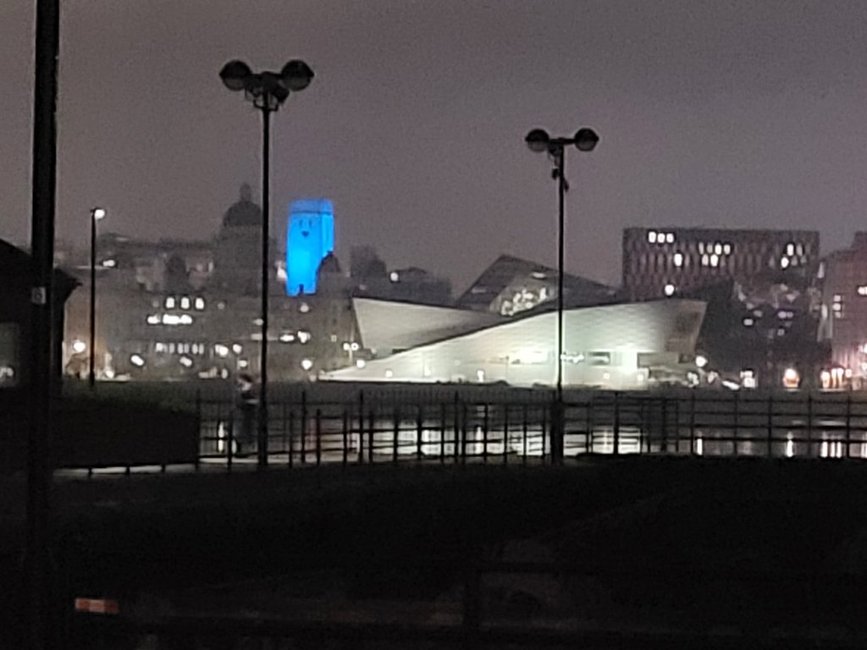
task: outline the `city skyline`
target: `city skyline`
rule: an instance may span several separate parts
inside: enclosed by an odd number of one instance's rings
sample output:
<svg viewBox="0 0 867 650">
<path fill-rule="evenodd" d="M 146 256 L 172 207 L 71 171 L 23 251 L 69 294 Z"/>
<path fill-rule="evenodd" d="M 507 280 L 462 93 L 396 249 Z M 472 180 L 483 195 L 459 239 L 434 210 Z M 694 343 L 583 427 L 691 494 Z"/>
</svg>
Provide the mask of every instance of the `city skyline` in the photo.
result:
<svg viewBox="0 0 867 650">
<path fill-rule="evenodd" d="M 569 172 L 567 271 L 611 283 L 619 278 L 619 233 L 629 226 L 777 227 L 821 230 L 825 252 L 846 246 L 859 225 L 867 199 L 864 109 L 867 92 L 864 46 L 858 28 L 867 14 L 862 3 L 777 2 L 716 4 L 707 2 L 498 3 L 298 3 L 290 7 L 265 0 L 241 12 L 231 3 L 185 3 L 182 7 L 146 2 L 130 7 L 107 3 L 64 5 L 60 78 L 58 236 L 82 243 L 90 207 L 97 202 L 110 210 L 112 222 L 104 227 L 139 237 L 196 237 L 213 233 L 242 181 L 251 181 L 258 197 L 258 119 L 252 110 L 227 95 L 216 74 L 225 61 L 240 56 L 255 66 L 278 67 L 288 58 L 302 56 L 317 72 L 309 91 L 290 99 L 274 122 L 272 223 L 282 223 L 291 200 L 305 196 L 332 197 L 341 229 L 336 252 L 344 258 L 351 244 L 372 244 L 399 267 L 414 264 L 451 275 L 457 287 L 465 286 L 502 251 L 553 265 L 556 239 L 556 195 L 547 163 L 526 150 L 522 137 L 535 125 L 568 135 L 584 124 L 598 130 L 602 142 L 592 154 L 573 158 Z M 21 89 L 0 99 L 0 175 L 7 184 L 0 201 L 0 236 L 20 241 L 28 238 L 33 3 L 12 0 L 0 8 L 4 60 L 26 62 L 8 71 L 9 87 Z"/>
</svg>

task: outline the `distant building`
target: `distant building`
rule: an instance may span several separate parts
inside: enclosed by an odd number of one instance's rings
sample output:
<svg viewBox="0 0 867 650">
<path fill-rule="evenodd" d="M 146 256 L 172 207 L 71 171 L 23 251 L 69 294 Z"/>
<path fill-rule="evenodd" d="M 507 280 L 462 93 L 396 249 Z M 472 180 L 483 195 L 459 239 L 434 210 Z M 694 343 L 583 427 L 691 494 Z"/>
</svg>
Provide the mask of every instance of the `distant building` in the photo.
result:
<svg viewBox="0 0 867 650">
<path fill-rule="evenodd" d="M 829 255 L 826 259 L 822 311 L 824 318 L 822 334 L 831 344 L 831 366 L 827 370 L 826 379 L 836 387 L 849 384 L 850 380 L 862 387 L 867 381 L 867 232 L 857 232 L 850 248 Z M 832 371 L 836 376 L 831 378 Z"/>
<path fill-rule="evenodd" d="M 643 300 L 681 295 L 731 279 L 738 280 L 762 275 L 768 272 L 796 272 L 816 265 L 819 257 L 819 233 L 814 231 L 722 229 L 664 227 L 660 228 L 628 228 L 623 231 L 622 246 L 623 290 L 630 300 Z"/>
<path fill-rule="evenodd" d="M 262 226 L 263 220 L 262 209 L 252 201 L 252 190 L 248 184 L 241 185 L 239 200 L 228 209 L 224 215 L 221 228 L 216 239 L 214 249 L 214 276 L 209 281 L 210 288 L 246 295 L 258 295 L 261 284 Z M 273 254 L 274 249 L 273 242 L 270 248 Z M 269 262 L 274 269 L 273 258 Z"/>
<path fill-rule="evenodd" d="M 0 275 L 4 279 L 0 293 L 0 389 L 11 388 L 25 388 L 29 385 L 28 367 L 28 355 L 32 347 L 31 311 L 32 261 L 28 253 L 0 239 Z M 71 276 L 60 271 L 54 271 L 53 282 L 52 366 L 52 373 L 59 378 L 62 366 L 62 339 L 65 316 L 65 303 L 78 284 Z"/>
<path fill-rule="evenodd" d="M 519 386 L 553 386 L 557 375 L 555 340 L 556 311 L 534 308 L 514 317 L 499 316 L 488 310 L 459 309 L 364 299 L 354 299 L 361 348 L 355 366 L 326 373 L 325 379 L 352 381 L 508 383 Z M 685 300 L 658 301 L 571 308 L 565 312 L 564 361 L 564 385 L 612 389 L 641 389 L 665 383 L 686 383 L 695 369 L 694 348 L 704 313 L 704 302 Z"/>
<path fill-rule="evenodd" d="M 322 262 L 334 249 L 334 213 L 331 201 L 324 199 L 302 199 L 291 203 L 286 252 L 286 291 L 288 295 L 315 294 L 317 290 L 317 272 Z"/>
<path fill-rule="evenodd" d="M 372 246 L 352 246 L 350 254 L 351 263 L 349 276 L 351 281 L 353 295 L 361 297 L 375 298 L 421 304 L 446 306 L 452 304 L 452 288 L 449 280 L 417 267 L 388 270 L 385 262 L 381 260 Z"/>
</svg>

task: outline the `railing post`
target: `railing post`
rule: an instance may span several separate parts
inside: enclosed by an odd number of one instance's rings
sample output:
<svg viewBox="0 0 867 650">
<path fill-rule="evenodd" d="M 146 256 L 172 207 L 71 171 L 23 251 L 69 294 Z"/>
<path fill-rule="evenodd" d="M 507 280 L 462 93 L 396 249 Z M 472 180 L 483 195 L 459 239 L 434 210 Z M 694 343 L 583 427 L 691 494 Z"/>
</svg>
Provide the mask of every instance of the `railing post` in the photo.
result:
<svg viewBox="0 0 867 650">
<path fill-rule="evenodd" d="M 522 428 L 523 432 L 522 439 L 522 464 L 526 466 L 528 451 L 528 418 L 529 416 L 527 403 L 525 402 L 522 409 Z"/>
<path fill-rule="evenodd" d="M 664 396 L 660 397 L 662 409 L 661 416 L 662 423 L 660 429 L 661 434 L 660 447 L 660 453 L 668 453 L 668 418 L 667 414 L 668 408 L 668 399 Z"/>
<path fill-rule="evenodd" d="M 198 471 L 200 467 L 200 459 L 202 452 L 203 425 L 202 410 L 201 389 L 197 387 L 196 392 L 196 402 L 195 400 L 196 407 L 197 429 L 199 433 L 199 438 L 198 451 L 194 463 L 194 470 Z M 164 473 L 166 471 L 165 463 L 163 463 L 161 468 Z"/>
<path fill-rule="evenodd" d="M 294 411 L 289 409 L 288 416 L 288 467 L 291 468 L 294 466 L 294 452 L 295 434 Z"/>
<path fill-rule="evenodd" d="M 445 441 L 447 416 L 445 400 L 440 405 L 440 465 L 444 464 L 445 460 Z"/>
<path fill-rule="evenodd" d="M 373 408 L 369 406 L 368 415 L 368 463 L 373 463 L 374 459 L 375 431 L 375 414 Z"/>
<path fill-rule="evenodd" d="M 851 409 L 852 403 L 851 392 L 847 392 L 846 405 L 846 416 L 845 420 L 846 424 L 845 432 L 846 450 L 846 459 L 851 458 Z"/>
<path fill-rule="evenodd" d="M 317 408 L 315 415 L 315 434 L 316 438 L 315 443 L 315 453 L 316 465 L 318 468 L 321 464 L 322 456 L 322 452 L 321 435 L 322 437 L 321 424 L 322 412 L 320 408 Z"/>
<path fill-rule="evenodd" d="M 488 454 L 488 444 L 489 414 L 489 405 L 486 401 L 484 405 L 483 418 L 483 445 L 482 454 L 483 464 L 487 464 Z"/>
<path fill-rule="evenodd" d="M 812 442 L 813 444 L 813 403 L 812 394 L 808 392 L 807 401 L 807 453 L 808 457 L 812 456 L 813 452 Z"/>
<path fill-rule="evenodd" d="M 459 396 L 456 390 L 454 397 L 454 413 L 453 430 L 454 428 L 453 437 L 453 454 L 454 460 L 457 464 L 459 457 L 459 442 L 460 422 L 460 413 Z"/>
<path fill-rule="evenodd" d="M 423 457 L 422 448 L 422 442 L 424 426 L 424 421 L 423 406 L 420 401 L 417 408 L 416 435 L 416 460 L 421 461 Z"/>
<path fill-rule="evenodd" d="M 393 412 L 393 430 L 392 453 L 392 463 L 397 464 L 398 460 L 399 448 L 398 450 L 400 427 L 400 414 L 397 406 L 395 406 Z"/>
<path fill-rule="evenodd" d="M 348 444 L 349 428 L 351 420 L 351 416 L 347 408 L 344 407 L 342 415 L 342 459 L 341 463 L 343 468 L 346 468 L 348 463 Z"/>
<path fill-rule="evenodd" d="M 739 391 L 734 391 L 734 419 L 733 442 L 733 455 L 738 456 L 739 421 L 740 407 L 740 395 Z"/>
<path fill-rule="evenodd" d="M 503 461 L 504 465 L 508 465 L 509 445 L 509 403 L 504 403 L 503 424 Z"/>
<path fill-rule="evenodd" d="M 613 430 L 614 440 L 613 455 L 619 455 L 620 439 L 620 395 L 619 391 L 614 391 L 613 401 L 614 411 L 614 415 Z"/>
<path fill-rule="evenodd" d="M 695 389 L 692 389 L 690 401 L 690 455 L 696 455 L 696 396 Z"/>
<path fill-rule="evenodd" d="M 773 394 L 768 394 L 767 419 L 767 457 L 772 459 L 773 453 Z"/>
<path fill-rule="evenodd" d="M 468 411 L 466 402 L 462 402 L 461 435 L 461 460 L 462 464 L 465 464 L 467 459 L 467 419 L 468 421 L 467 413 Z"/>
<path fill-rule="evenodd" d="M 281 427 L 283 443 L 283 447 L 287 452 L 287 463 L 291 468 L 291 440 L 288 436 L 287 407 L 288 407 L 287 400 L 284 399 L 281 403 Z"/>
<path fill-rule="evenodd" d="M 233 449 L 235 440 L 234 435 L 234 431 L 235 413 L 230 408 L 228 422 L 229 422 L 228 429 L 227 454 L 227 472 L 231 473 L 232 469 L 234 453 Z"/>
<path fill-rule="evenodd" d="M 594 415 L 593 411 L 594 407 L 594 395 L 591 393 L 586 405 L 586 420 L 585 424 L 586 428 L 585 433 L 585 453 L 589 455 L 593 455 L 593 429 Z"/>
<path fill-rule="evenodd" d="M 364 464 L 364 426 L 365 422 L 364 417 L 365 409 L 364 392 L 360 390 L 359 395 L 358 428 L 359 426 L 358 437 L 358 456 L 357 460 L 358 464 Z"/>
<path fill-rule="evenodd" d="M 300 439 L 301 445 L 301 463 L 302 465 L 306 464 L 306 445 L 308 429 L 308 411 L 306 395 L 306 391 L 302 391 L 301 416 L 301 424 Z"/>
</svg>

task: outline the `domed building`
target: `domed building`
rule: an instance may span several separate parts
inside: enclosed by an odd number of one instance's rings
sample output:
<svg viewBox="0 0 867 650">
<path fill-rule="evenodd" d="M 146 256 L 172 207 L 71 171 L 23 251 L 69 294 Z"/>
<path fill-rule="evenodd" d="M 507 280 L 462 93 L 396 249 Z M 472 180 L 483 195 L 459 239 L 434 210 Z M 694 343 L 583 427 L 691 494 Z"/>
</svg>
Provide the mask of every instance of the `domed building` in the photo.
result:
<svg viewBox="0 0 867 650">
<path fill-rule="evenodd" d="M 252 201 L 252 190 L 249 184 L 241 185 L 239 199 L 225 212 L 220 231 L 216 238 L 214 256 L 214 272 L 210 287 L 221 290 L 235 292 L 247 295 L 258 295 L 261 284 L 261 230 L 263 218 L 261 207 Z M 271 268 L 274 268 L 274 244 L 272 240 L 270 248 L 271 254 Z"/>
</svg>

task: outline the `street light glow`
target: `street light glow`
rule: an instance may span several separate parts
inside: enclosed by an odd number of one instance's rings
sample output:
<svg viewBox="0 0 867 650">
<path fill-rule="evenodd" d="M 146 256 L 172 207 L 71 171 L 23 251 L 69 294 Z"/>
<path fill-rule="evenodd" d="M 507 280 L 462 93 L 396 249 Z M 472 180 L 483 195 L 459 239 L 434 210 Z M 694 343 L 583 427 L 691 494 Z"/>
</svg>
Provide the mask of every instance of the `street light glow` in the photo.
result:
<svg viewBox="0 0 867 650">
<path fill-rule="evenodd" d="M 98 221 L 103 219 L 107 215 L 106 210 L 102 208 L 97 207 L 92 210 L 92 215 L 94 219 Z"/>
</svg>

